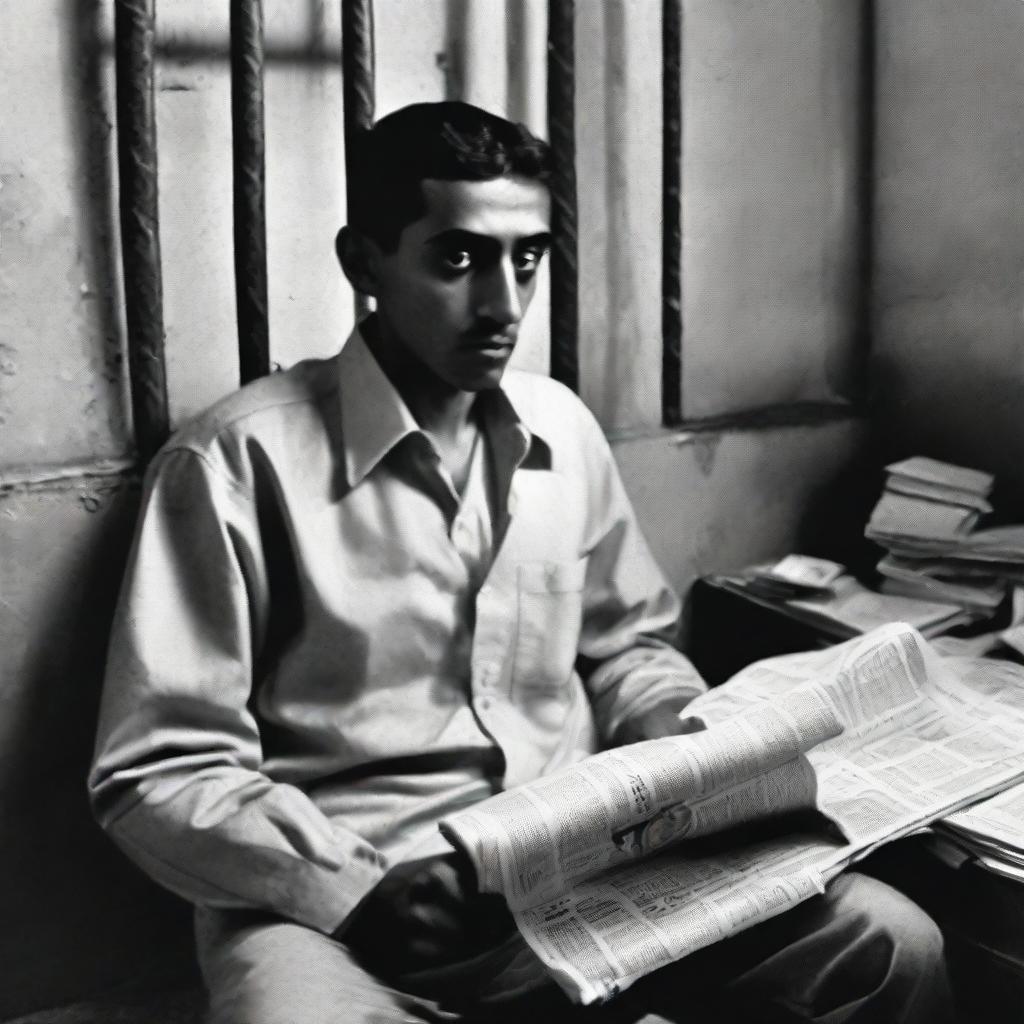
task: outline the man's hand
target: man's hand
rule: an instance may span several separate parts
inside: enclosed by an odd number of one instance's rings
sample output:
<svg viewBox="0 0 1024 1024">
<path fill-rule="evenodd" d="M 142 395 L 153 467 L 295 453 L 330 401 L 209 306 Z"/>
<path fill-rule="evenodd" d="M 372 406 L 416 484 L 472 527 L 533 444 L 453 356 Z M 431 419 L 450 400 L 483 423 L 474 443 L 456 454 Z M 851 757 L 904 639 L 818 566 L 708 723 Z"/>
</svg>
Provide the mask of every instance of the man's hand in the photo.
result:
<svg viewBox="0 0 1024 1024">
<path fill-rule="evenodd" d="M 501 897 L 479 895 L 470 868 L 453 853 L 399 864 L 388 871 L 335 935 L 372 969 L 385 975 L 396 975 L 454 963 L 486 951 L 514 931 L 514 923 Z"/>
<path fill-rule="evenodd" d="M 686 703 L 675 701 L 667 701 L 656 705 L 646 711 L 623 722 L 612 738 L 613 745 L 621 746 L 641 741 L 697 732 L 705 728 L 704 723 L 698 719 L 690 717 L 681 718 L 680 714 Z"/>
</svg>

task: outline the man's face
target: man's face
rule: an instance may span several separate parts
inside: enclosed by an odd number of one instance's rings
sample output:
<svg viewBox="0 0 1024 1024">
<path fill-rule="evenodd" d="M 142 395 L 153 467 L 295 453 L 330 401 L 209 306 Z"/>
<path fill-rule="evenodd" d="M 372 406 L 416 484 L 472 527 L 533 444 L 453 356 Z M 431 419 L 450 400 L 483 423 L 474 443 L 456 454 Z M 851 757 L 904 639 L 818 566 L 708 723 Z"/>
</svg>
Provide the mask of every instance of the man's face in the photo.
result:
<svg viewBox="0 0 1024 1024">
<path fill-rule="evenodd" d="M 377 313 L 382 339 L 406 354 L 452 389 L 472 392 L 497 386 L 515 346 L 520 323 L 534 294 L 538 267 L 549 243 L 550 202 L 544 184 L 515 176 L 483 181 L 454 181 L 426 180 L 422 184 L 427 213 L 404 229 L 394 252 L 376 252 L 374 279 Z"/>
</svg>

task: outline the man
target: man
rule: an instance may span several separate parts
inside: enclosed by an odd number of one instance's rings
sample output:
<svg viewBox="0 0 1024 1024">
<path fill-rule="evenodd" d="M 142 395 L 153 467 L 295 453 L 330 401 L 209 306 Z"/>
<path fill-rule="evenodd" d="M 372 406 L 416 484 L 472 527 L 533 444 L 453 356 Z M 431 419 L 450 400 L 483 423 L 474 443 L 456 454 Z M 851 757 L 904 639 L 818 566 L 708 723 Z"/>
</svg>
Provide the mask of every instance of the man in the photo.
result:
<svg viewBox="0 0 1024 1024">
<path fill-rule="evenodd" d="M 614 744 L 683 731 L 679 713 L 704 685 L 672 644 L 678 608 L 643 542 L 602 433 L 578 399 L 551 380 L 506 370 L 549 238 L 546 146 L 522 128 L 462 103 L 411 106 L 379 122 L 355 153 L 355 202 L 337 244 L 344 273 L 377 304 L 334 359 L 307 362 L 242 389 L 177 434 L 152 464 L 113 635 L 91 790 L 98 818 L 127 852 L 156 879 L 196 903 L 199 953 L 216 1022 L 279 1024 L 436 1019 L 565 1019 L 573 1010 L 518 938 L 501 903 L 476 895 L 469 873 L 435 828 L 441 816 Z M 941 1020 L 945 982 L 937 930 L 916 907 L 879 883 L 849 874 L 826 896 L 657 975 L 590 1019 L 636 1017 L 650 1001 L 688 1020 L 706 998 L 756 1008 L 751 1019 Z"/>
</svg>

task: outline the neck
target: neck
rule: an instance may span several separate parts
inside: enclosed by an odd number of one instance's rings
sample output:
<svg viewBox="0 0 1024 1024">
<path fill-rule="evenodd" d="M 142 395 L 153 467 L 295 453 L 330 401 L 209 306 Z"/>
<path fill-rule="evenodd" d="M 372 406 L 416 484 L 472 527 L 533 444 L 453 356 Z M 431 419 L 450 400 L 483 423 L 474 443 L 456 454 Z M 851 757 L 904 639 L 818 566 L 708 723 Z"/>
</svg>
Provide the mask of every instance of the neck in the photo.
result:
<svg viewBox="0 0 1024 1024">
<path fill-rule="evenodd" d="M 419 362 L 412 359 L 409 354 L 383 337 L 374 316 L 359 325 L 366 343 L 420 427 L 434 436 L 452 441 L 457 440 L 472 423 L 472 412 L 476 397 L 476 393 L 458 390 L 439 378 Z"/>
</svg>

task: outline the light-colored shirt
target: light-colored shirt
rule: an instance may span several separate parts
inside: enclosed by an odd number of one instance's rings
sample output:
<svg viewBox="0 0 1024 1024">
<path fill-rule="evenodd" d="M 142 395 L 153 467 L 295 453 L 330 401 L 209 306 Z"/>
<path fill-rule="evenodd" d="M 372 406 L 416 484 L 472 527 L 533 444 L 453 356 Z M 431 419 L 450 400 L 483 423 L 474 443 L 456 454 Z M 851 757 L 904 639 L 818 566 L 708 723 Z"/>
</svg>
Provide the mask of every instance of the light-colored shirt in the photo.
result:
<svg viewBox="0 0 1024 1024">
<path fill-rule="evenodd" d="M 705 688 L 693 667 L 671 644 L 679 608 L 643 541 L 604 436 L 578 397 L 548 378 L 509 370 L 500 389 L 480 393 L 475 408 L 482 435 L 461 500 L 435 450 L 357 332 L 332 360 L 311 360 L 247 386 L 177 433 L 148 468 L 138 526 L 115 620 L 90 790 L 97 818 L 127 853 L 159 882 L 198 904 L 266 909 L 329 933 L 340 925 L 391 864 L 435 848 L 441 816 L 592 753 L 628 718 L 666 700 L 686 700 Z"/>
</svg>

